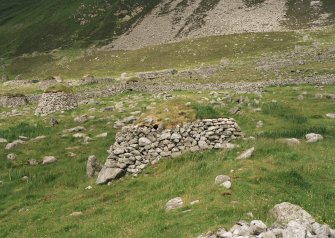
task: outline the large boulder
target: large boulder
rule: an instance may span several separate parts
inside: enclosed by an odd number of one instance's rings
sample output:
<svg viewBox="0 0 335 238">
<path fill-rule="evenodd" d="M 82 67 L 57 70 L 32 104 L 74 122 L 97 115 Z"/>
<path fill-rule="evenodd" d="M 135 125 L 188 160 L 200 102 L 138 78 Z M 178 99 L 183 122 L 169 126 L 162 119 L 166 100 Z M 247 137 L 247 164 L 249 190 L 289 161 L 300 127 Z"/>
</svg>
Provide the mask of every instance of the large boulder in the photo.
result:
<svg viewBox="0 0 335 238">
<path fill-rule="evenodd" d="M 288 224 L 290 221 L 295 220 L 306 220 L 312 222 L 314 221 L 313 217 L 307 212 L 304 209 L 297 205 L 292 204 L 287 202 L 285 202 L 275 205 L 273 209 L 271 209 L 270 214 L 275 220 L 277 223 L 282 224 Z"/>
</svg>

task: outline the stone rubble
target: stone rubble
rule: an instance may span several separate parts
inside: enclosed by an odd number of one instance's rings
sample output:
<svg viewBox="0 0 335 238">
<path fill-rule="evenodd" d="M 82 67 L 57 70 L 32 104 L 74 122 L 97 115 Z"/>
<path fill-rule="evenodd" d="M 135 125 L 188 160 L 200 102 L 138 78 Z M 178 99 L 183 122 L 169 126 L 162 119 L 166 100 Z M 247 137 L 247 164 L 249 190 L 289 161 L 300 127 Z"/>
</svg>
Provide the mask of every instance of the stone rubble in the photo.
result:
<svg viewBox="0 0 335 238">
<path fill-rule="evenodd" d="M 164 129 L 157 125 L 143 126 L 129 126 L 123 127 L 116 137 L 116 141 L 109 150 L 110 154 L 102 170 L 99 175 L 97 182 L 99 184 L 109 183 L 108 182 L 121 174 L 131 174 L 136 175 L 149 165 L 157 162 L 162 158 L 178 156 L 185 152 L 189 151 L 193 152 L 211 149 L 218 149 L 231 148 L 225 145 L 232 141 L 243 136 L 243 134 L 234 119 L 218 118 L 220 119 L 210 119 L 200 120 L 190 123 L 186 123 L 181 126 L 178 126 L 172 129 Z"/>
<path fill-rule="evenodd" d="M 320 224 L 307 212 L 299 206 L 286 202 L 276 205 L 270 210 L 270 214 L 275 222 L 271 227 L 267 227 L 267 225 L 260 220 L 254 220 L 249 223 L 245 221 L 240 221 L 234 225 L 228 232 L 225 228 L 221 228 L 214 232 L 209 232 L 199 236 L 196 238 L 335 238 L 335 230 L 330 228 L 327 224 Z"/>
</svg>

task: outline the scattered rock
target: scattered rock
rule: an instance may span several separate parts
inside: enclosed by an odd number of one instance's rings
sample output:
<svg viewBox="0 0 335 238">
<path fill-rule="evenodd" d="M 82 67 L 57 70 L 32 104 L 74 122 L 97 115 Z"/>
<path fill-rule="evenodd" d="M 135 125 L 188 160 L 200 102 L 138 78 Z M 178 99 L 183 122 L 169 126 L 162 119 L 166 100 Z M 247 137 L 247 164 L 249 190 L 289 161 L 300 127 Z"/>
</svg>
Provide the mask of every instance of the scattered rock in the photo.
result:
<svg viewBox="0 0 335 238">
<path fill-rule="evenodd" d="M 28 182 L 29 178 L 28 176 L 24 176 L 20 179 L 23 180 L 21 181 Z"/>
<path fill-rule="evenodd" d="M 122 176 L 125 172 L 125 171 L 119 168 L 113 168 L 103 167 L 100 172 L 99 174 L 96 182 L 98 185 L 105 184 L 114 179 L 116 179 Z"/>
<path fill-rule="evenodd" d="M 299 139 L 293 138 L 288 138 L 284 140 L 290 145 L 300 145 L 301 143 Z"/>
<path fill-rule="evenodd" d="M 190 205 L 194 205 L 200 203 L 200 201 L 199 200 L 195 200 L 195 201 L 190 202 Z"/>
<path fill-rule="evenodd" d="M 250 158 L 252 156 L 255 149 L 254 147 L 251 148 L 245 151 L 236 158 L 238 160 L 242 160 Z"/>
<path fill-rule="evenodd" d="M 283 203 L 275 205 L 273 209 L 270 212 L 271 216 L 274 218 L 277 223 L 282 224 L 286 224 L 293 220 L 299 219 L 300 220 L 307 220 L 313 222 L 314 222 L 314 220 L 311 215 L 304 210 L 304 209 L 297 205 L 296 205 L 286 202 Z"/>
<path fill-rule="evenodd" d="M 97 138 L 105 138 L 109 135 L 107 134 L 109 133 L 105 132 L 103 133 L 102 133 L 98 135 L 94 136 Z"/>
<path fill-rule="evenodd" d="M 323 136 L 319 134 L 311 133 L 310 134 L 306 134 L 305 137 L 307 141 L 307 143 L 313 143 L 323 140 Z"/>
<path fill-rule="evenodd" d="M 330 113 L 326 114 L 326 117 L 331 119 L 335 119 L 335 113 Z M 1 142 L 0 141 L 0 143 L 1 143 Z"/>
<path fill-rule="evenodd" d="M 16 140 L 12 142 L 7 144 L 5 148 L 6 150 L 10 150 L 18 146 L 18 145 L 25 144 L 25 141 L 21 140 Z"/>
<path fill-rule="evenodd" d="M 84 123 L 90 120 L 94 120 L 95 118 L 95 116 L 91 116 L 84 114 L 86 115 L 82 115 L 74 118 L 74 122 L 83 123 Z"/>
<path fill-rule="evenodd" d="M 45 165 L 54 163 L 58 160 L 53 156 L 45 156 L 44 158 L 43 156 L 42 164 Z"/>
<path fill-rule="evenodd" d="M 32 166 L 34 166 L 38 165 L 38 161 L 34 159 L 30 159 L 29 161 L 28 159 L 28 164 Z"/>
<path fill-rule="evenodd" d="M 17 159 L 17 158 L 16 154 L 10 153 L 12 154 L 8 154 L 7 156 L 7 160 L 12 160 L 12 161 Z"/>
<path fill-rule="evenodd" d="M 231 178 L 228 176 L 226 175 L 218 175 L 215 179 L 215 184 L 222 185 L 223 185 L 224 181 L 225 182 L 231 181 Z"/>
<path fill-rule="evenodd" d="M 91 157 L 90 155 L 87 161 L 86 172 L 86 173 L 88 177 L 93 177 L 97 175 L 101 171 L 102 167 L 102 165 L 98 162 L 96 157 L 93 154 Z"/>
<path fill-rule="evenodd" d="M 59 123 L 59 122 L 56 118 L 52 117 L 49 122 L 49 123 L 52 127 L 58 125 Z"/>
<path fill-rule="evenodd" d="M 78 217 L 76 216 L 81 216 L 84 214 L 81 212 L 73 212 L 69 215 L 71 216 Z"/>
<path fill-rule="evenodd" d="M 182 198 L 178 197 L 174 198 L 168 201 L 165 206 L 165 210 L 168 211 L 174 210 L 179 208 L 183 206 L 183 202 Z"/>
<path fill-rule="evenodd" d="M 6 139 L 2 138 L 0 138 L 0 144 L 4 143 L 8 143 L 8 141 Z"/>
<path fill-rule="evenodd" d="M 262 128 L 264 124 L 263 121 L 258 121 L 256 124 L 256 128 Z"/>
</svg>

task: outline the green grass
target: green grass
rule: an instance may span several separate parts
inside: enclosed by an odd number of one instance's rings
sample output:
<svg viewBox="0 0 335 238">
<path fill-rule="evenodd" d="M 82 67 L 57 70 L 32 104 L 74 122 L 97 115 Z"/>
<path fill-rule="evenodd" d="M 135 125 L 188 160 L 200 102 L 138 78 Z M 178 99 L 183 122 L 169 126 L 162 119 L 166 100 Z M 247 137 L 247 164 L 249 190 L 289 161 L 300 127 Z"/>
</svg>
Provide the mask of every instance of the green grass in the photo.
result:
<svg viewBox="0 0 335 238">
<path fill-rule="evenodd" d="M 63 84 L 56 84 L 51 86 L 45 90 L 45 93 L 55 93 L 60 92 L 69 93 L 73 93 L 73 90 L 69 87 Z"/>
<path fill-rule="evenodd" d="M 81 105 L 79 109 L 73 111 L 55 115 L 60 121 L 59 125 L 51 128 L 48 124 L 49 117 L 45 119 L 31 116 L 13 118 L 9 121 L 5 119 L 0 119 L 0 137 L 5 137 L 11 141 L 22 135 L 33 137 L 44 134 L 47 138 L 40 141 L 31 141 L 14 149 L 18 157 L 17 161 L 0 160 L 0 180 L 4 182 L 0 187 L 0 232 L 3 237 L 165 237 L 195 237 L 204 232 L 223 226 L 229 228 L 240 219 L 250 220 L 246 214 L 251 211 L 256 219 L 261 219 L 269 225 L 273 222 L 268 216 L 269 209 L 278 203 L 286 201 L 302 206 L 320 222 L 335 226 L 334 214 L 335 210 L 333 199 L 335 195 L 334 178 L 335 169 L 333 161 L 335 122 L 323 116 L 333 108 L 333 101 L 327 99 L 317 100 L 313 94 L 320 93 L 320 89 L 310 86 L 268 88 L 261 99 L 263 111 L 255 113 L 253 109 L 259 106 L 248 103 L 241 104 L 241 114 L 233 116 L 248 135 L 258 135 L 255 141 L 237 141 L 241 148 L 228 151 L 215 150 L 199 153 L 188 153 L 174 159 L 164 160 L 148 168 L 137 177 L 126 177 L 115 182 L 110 186 L 95 186 L 95 179 L 88 179 L 85 174 L 86 160 L 89 155 L 94 154 L 103 162 L 107 156 L 107 150 L 114 141 L 116 130 L 112 127 L 115 120 L 128 116 L 131 111 L 140 109 L 145 113 L 150 114 L 150 110 L 145 109 L 148 104 L 157 108 L 185 108 L 185 102 L 191 102 L 191 107 L 198 118 L 207 118 L 219 116 L 231 117 L 228 110 L 236 105 L 236 100 L 240 95 L 228 92 L 234 99 L 222 106 L 213 105 L 201 101 L 205 97 L 211 100 L 216 97 L 208 92 L 197 93 L 180 91 L 172 93 L 175 98 L 168 102 L 160 100 L 154 95 L 133 92 L 99 100 L 99 105 Z M 96 115 L 96 119 L 83 124 L 87 134 L 92 137 L 107 130 L 108 139 L 96 139 L 87 145 L 83 145 L 81 140 L 63 136 L 63 130 L 79 125 L 72 118 L 86 113 Z M 296 137 L 303 140 L 304 132 L 321 132 L 326 139 L 318 143 L 289 146 L 279 139 L 286 137 Z M 229 174 L 233 180 L 231 195 L 226 195 L 226 190 L 214 184 L 214 178 L 220 174 Z M 180 195 L 185 203 L 185 207 L 173 212 L 164 212 L 164 206 L 167 200 Z M 55 164 L 49 165 L 27 166 L 27 160 L 33 158 L 40 161 L 44 155 L 54 155 L 59 159 Z M 252 146 L 256 148 L 254 156 L 250 160 L 238 161 L 234 160 L 239 152 Z M 101 108 L 123 101 L 125 111 L 100 112 Z M 334 86 L 326 86 L 322 93 L 334 93 Z M 258 120 L 264 121 L 264 128 L 255 129 L 255 125 Z M 5 158 L 8 152 L 1 145 L 0 157 Z M 81 211 L 84 215 L 77 217 L 68 216 L 75 211 Z M 302 91 L 307 93 L 302 101 L 295 100 Z M 199 204 L 193 206 L 187 205 L 193 200 L 200 200 Z M 289 114 L 298 115 L 308 120 L 303 120 L 288 116 Z M 20 181 L 23 176 L 29 176 L 28 182 Z M 77 155 L 72 158 L 67 153 L 71 151 Z M 87 111 L 93 107 L 97 108 L 94 113 Z M 89 185 L 93 186 L 93 190 L 84 190 Z M 258 96 L 248 95 L 251 101 Z"/>
</svg>

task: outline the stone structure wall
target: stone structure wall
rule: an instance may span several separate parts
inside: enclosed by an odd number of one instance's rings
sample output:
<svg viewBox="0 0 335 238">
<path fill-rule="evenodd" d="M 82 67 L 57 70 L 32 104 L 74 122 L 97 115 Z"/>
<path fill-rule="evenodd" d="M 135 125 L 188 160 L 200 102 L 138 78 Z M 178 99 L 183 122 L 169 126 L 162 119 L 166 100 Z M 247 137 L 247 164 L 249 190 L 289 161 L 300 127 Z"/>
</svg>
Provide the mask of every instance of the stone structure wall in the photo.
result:
<svg viewBox="0 0 335 238">
<path fill-rule="evenodd" d="M 39 101 L 37 108 L 35 112 L 35 115 L 46 115 L 59 111 L 64 111 L 73 109 L 78 107 L 78 104 L 77 99 L 74 95 L 70 93 L 60 92 L 52 92 L 48 93 L 43 93 Z"/>
<path fill-rule="evenodd" d="M 161 158 L 179 156 L 184 152 L 191 151 L 193 152 L 201 150 L 214 149 L 212 148 L 221 149 L 231 146 L 230 141 L 243 136 L 242 132 L 236 122 L 232 119 L 221 118 L 219 119 L 208 119 L 184 124 L 171 129 L 163 129 L 159 127 L 151 126 L 132 126 L 124 127 L 121 132 L 117 134 L 115 143 L 110 147 L 110 154 L 104 166 L 100 172 L 97 180 L 97 184 L 103 184 L 126 174 L 137 174 L 150 164 L 154 164 Z"/>
<path fill-rule="evenodd" d="M 14 108 L 26 105 L 27 103 L 28 105 L 28 100 L 26 96 L 22 95 L 12 95 L 14 96 L 8 95 L 3 95 L 5 96 L 0 96 L 0 107 Z"/>
</svg>

